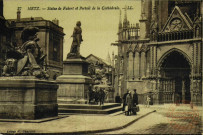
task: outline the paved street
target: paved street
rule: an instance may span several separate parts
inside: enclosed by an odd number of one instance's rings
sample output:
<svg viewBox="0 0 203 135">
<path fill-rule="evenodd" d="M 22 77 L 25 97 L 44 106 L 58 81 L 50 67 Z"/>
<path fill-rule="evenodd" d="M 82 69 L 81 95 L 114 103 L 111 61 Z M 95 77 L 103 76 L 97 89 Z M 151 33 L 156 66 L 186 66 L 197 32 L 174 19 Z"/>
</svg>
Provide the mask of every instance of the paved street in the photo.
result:
<svg viewBox="0 0 203 135">
<path fill-rule="evenodd" d="M 123 114 L 120 114 L 123 112 L 118 112 L 119 115 L 113 115 L 115 114 L 108 115 L 88 114 L 78 114 L 68 115 L 68 117 L 54 120 L 40 123 L 34 123 L 14 122 L 0 122 L 0 133 L 68 133 L 70 134 L 78 132 L 82 134 L 87 132 L 88 133 L 89 133 L 100 130 L 114 129 L 118 127 L 121 127 L 138 118 L 148 114 L 148 113 L 152 112 L 152 109 L 142 108 L 138 115 L 136 116 L 131 116 L 127 117 Z"/>
<path fill-rule="evenodd" d="M 194 110 L 183 110 L 179 109 L 172 110 L 175 108 L 169 109 L 161 108 L 163 109 L 157 109 L 157 112 L 151 114 L 139 120 L 130 126 L 124 129 L 119 130 L 111 132 L 105 132 L 105 134 L 198 134 L 202 132 L 201 129 L 201 121 L 199 115 L 199 113 L 193 109 Z"/>
<path fill-rule="evenodd" d="M 106 115 L 97 115 L 79 114 L 69 115 L 68 117 L 60 119 L 39 123 L 29 123 L 19 122 L 21 123 L 13 122 L 0 122 L 0 133 L 14 133 L 12 134 L 19 133 L 70 133 L 68 134 L 78 133 L 82 134 L 87 133 L 112 134 L 187 134 L 196 134 L 201 133 L 201 119 L 200 121 L 201 107 L 191 109 L 191 107 L 182 105 L 178 106 L 170 104 L 172 105 L 155 105 L 147 108 L 140 104 L 140 111 L 135 117 L 134 115 L 130 116 L 126 116 L 119 111 L 118 114 Z M 119 130 L 118 129 L 122 127 L 127 127 Z M 154 109 L 157 112 L 153 112 Z M 110 131 L 112 132 L 105 132 Z"/>
</svg>

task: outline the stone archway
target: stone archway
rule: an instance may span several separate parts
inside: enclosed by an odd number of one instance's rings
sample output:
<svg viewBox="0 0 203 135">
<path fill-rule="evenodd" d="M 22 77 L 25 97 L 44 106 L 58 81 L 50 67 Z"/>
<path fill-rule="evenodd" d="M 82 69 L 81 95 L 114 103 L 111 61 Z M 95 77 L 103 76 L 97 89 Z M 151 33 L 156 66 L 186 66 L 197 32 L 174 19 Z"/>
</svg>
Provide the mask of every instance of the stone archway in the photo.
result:
<svg viewBox="0 0 203 135">
<path fill-rule="evenodd" d="M 186 103 L 190 103 L 191 99 L 190 88 L 190 78 L 189 78 L 191 71 L 191 64 L 188 58 L 184 54 L 177 50 L 173 49 L 174 50 L 171 50 L 163 56 L 159 64 L 158 63 L 160 74 L 160 91 L 164 92 L 163 93 L 163 102 L 166 103 L 174 103 L 179 102 Z"/>
</svg>

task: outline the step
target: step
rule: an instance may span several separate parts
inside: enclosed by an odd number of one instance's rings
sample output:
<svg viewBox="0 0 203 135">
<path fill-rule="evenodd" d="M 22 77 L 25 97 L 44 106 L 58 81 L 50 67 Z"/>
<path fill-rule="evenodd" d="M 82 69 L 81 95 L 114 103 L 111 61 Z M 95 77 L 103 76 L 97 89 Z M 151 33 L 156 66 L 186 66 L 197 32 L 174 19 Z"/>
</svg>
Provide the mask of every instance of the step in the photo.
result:
<svg viewBox="0 0 203 135">
<path fill-rule="evenodd" d="M 68 113 L 73 113 L 88 114 L 110 114 L 121 110 L 123 108 L 120 106 L 116 107 L 100 110 L 102 109 L 71 109 L 63 108 L 59 108 L 58 112 L 60 113 L 58 114 L 63 113 L 61 114 Z"/>
<path fill-rule="evenodd" d="M 118 103 L 109 103 L 111 104 L 107 103 L 109 104 L 105 104 L 101 106 L 100 105 L 96 105 L 82 104 L 59 104 L 58 106 L 59 110 L 60 108 L 73 109 L 100 109 L 101 110 L 110 108 L 114 107 L 118 107 L 122 105 Z"/>
<path fill-rule="evenodd" d="M 112 116 L 115 116 L 120 115 L 125 113 L 121 110 L 114 113 L 109 114 Z"/>
<path fill-rule="evenodd" d="M 71 99 L 67 100 L 58 99 L 57 102 L 59 104 L 87 104 L 88 101 L 86 100 L 69 100 Z"/>
</svg>

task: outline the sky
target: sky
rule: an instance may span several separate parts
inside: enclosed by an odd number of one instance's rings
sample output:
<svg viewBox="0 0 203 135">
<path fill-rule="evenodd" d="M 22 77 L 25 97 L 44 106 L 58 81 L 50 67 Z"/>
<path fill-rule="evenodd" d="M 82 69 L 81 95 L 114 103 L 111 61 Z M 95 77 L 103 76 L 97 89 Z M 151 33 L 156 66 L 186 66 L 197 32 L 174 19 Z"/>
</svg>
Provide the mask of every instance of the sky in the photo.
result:
<svg viewBox="0 0 203 135">
<path fill-rule="evenodd" d="M 139 22 L 141 9 L 141 0 L 4 0 L 4 17 L 7 19 L 15 19 L 17 16 L 16 12 L 18 7 L 22 7 L 21 10 L 21 18 L 32 17 L 42 17 L 47 20 L 51 20 L 55 19 L 55 18 L 59 20 L 59 26 L 63 27 L 65 35 L 64 38 L 64 50 L 63 54 L 65 60 L 67 54 L 70 50 L 70 48 L 72 41 L 71 35 L 75 26 L 77 21 L 81 21 L 82 25 L 82 31 L 83 41 L 80 48 L 81 54 L 85 57 L 89 55 L 89 54 L 93 54 L 101 58 L 106 59 L 109 52 L 110 57 L 112 53 L 117 54 L 117 46 L 111 46 L 111 43 L 115 43 L 118 39 L 117 35 L 120 12 L 121 9 L 121 15 L 122 21 L 124 16 L 124 7 L 130 7 L 127 11 L 127 17 L 130 22 L 134 24 Z M 29 10 L 30 7 L 39 7 L 39 10 Z M 107 9 L 113 6 L 115 9 Z M 57 9 L 55 10 L 48 10 L 50 9 Z"/>
</svg>

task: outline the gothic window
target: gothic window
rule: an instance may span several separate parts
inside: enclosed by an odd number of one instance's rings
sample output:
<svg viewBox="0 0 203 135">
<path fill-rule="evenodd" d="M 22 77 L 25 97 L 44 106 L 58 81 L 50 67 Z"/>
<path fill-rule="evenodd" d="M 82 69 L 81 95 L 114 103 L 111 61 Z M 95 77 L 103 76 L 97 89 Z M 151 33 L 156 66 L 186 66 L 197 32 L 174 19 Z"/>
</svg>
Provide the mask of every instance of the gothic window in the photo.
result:
<svg viewBox="0 0 203 135">
<path fill-rule="evenodd" d="M 53 43 L 53 60 L 55 61 L 59 61 L 60 60 L 59 53 L 60 52 L 59 47 L 60 45 L 59 40 L 54 40 Z"/>
<path fill-rule="evenodd" d="M 172 19 L 169 26 L 171 31 L 179 31 L 181 28 L 183 24 L 181 19 L 179 18 L 175 18 L 173 19 Z"/>
<path fill-rule="evenodd" d="M 57 60 L 57 47 L 56 42 L 54 42 L 53 47 L 53 60 Z"/>
</svg>

